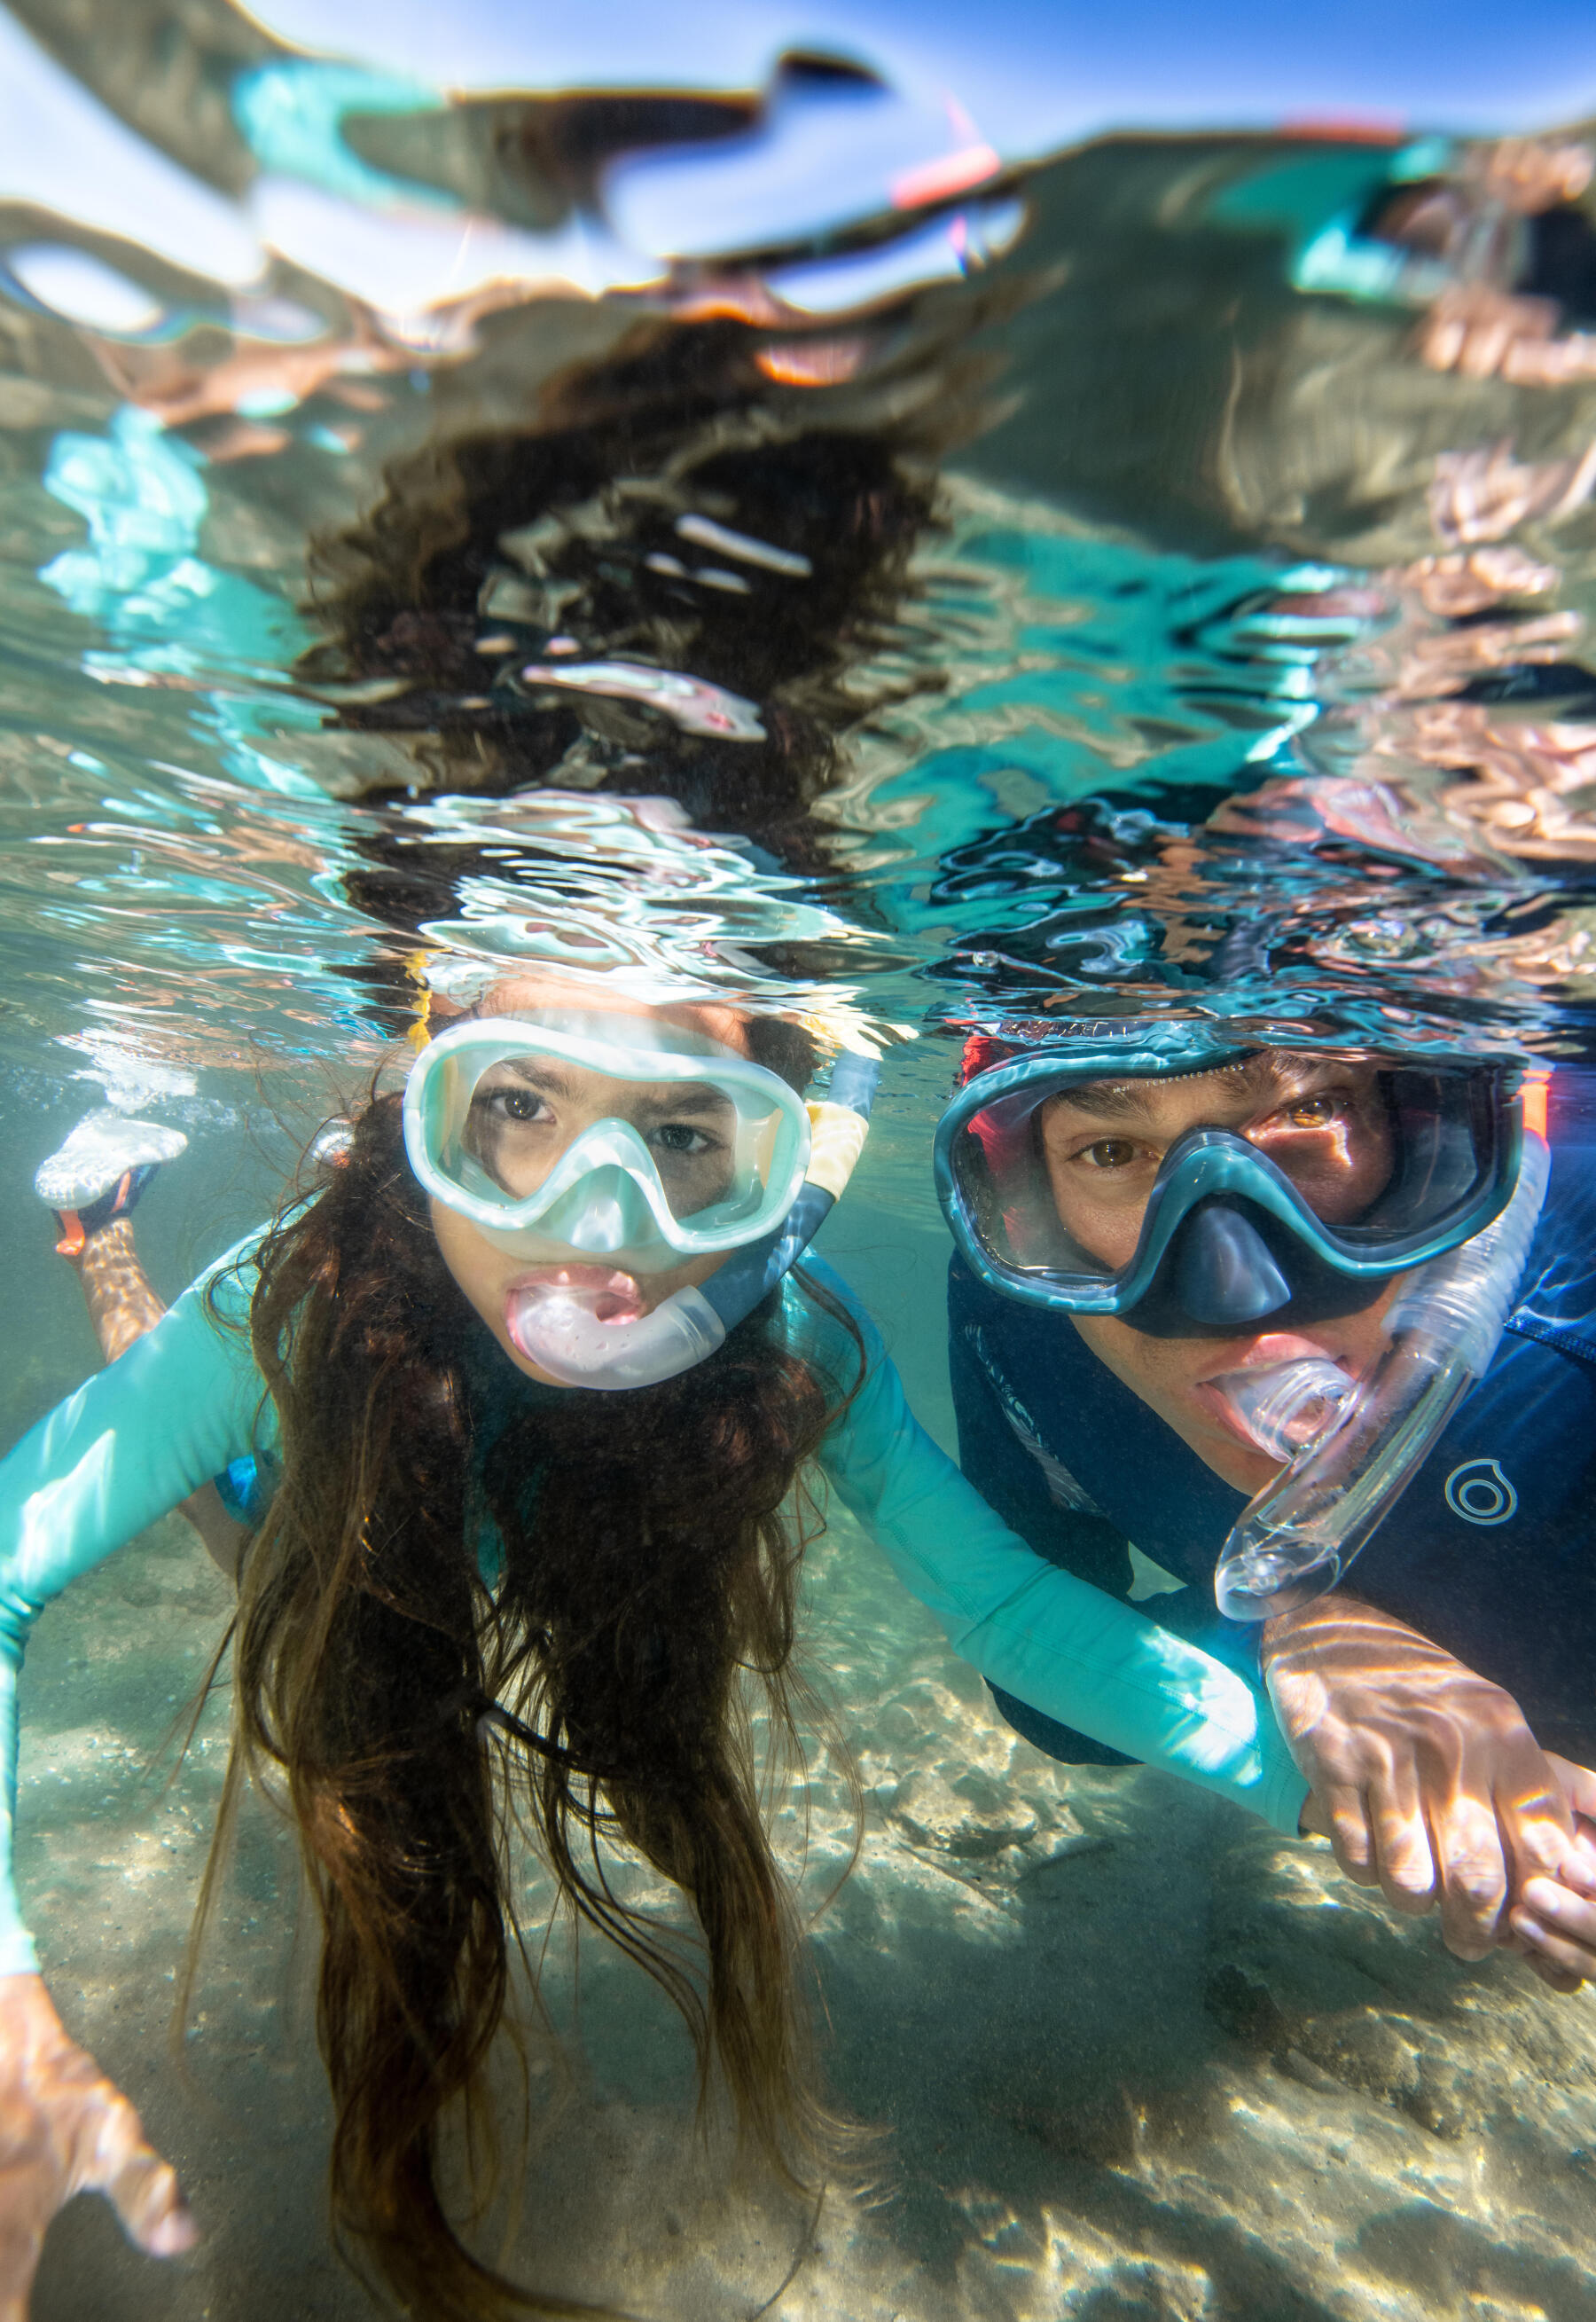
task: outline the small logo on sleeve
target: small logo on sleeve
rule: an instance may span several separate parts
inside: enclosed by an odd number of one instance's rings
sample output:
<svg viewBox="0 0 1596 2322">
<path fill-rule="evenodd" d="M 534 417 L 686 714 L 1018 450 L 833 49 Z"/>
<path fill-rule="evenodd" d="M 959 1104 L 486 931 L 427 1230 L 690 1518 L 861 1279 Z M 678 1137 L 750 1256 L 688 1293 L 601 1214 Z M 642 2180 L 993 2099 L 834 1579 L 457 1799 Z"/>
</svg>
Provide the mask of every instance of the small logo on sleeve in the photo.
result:
<svg viewBox="0 0 1596 2322">
<path fill-rule="evenodd" d="M 1463 1520 L 1477 1526 L 1494 1526 L 1509 1521 L 1517 1512 L 1519 1499 L 1516 1490 L 1495 1458 L 1479 1458 L 1458 1466 L 1446 1479 L 1444 1495 L 1448 1507 Z"/>
</svg>

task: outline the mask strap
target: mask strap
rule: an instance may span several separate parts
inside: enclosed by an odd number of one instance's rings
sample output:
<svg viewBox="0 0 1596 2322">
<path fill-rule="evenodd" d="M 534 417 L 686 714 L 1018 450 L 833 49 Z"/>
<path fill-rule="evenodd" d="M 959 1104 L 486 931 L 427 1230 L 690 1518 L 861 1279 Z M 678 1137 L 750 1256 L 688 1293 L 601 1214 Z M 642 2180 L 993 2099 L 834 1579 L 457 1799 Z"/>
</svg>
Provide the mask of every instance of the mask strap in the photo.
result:
<svg viewBox="0 0 1596 2322">
<path fill-rule="evenodd" d="M 830 1099 L 807 1104 L 813 1136 L 807 1173 L 788 1216 L 772 1234 L 738 1252 L 701 1286 L 698 1294 L 713 1310 L 727 1334 L 757 1306 L 802 1255 L 847 1184 L 864 1147 L 880 1069 L 877 1060 L 845 1052 L 834 1066 Z"/>
</svg>

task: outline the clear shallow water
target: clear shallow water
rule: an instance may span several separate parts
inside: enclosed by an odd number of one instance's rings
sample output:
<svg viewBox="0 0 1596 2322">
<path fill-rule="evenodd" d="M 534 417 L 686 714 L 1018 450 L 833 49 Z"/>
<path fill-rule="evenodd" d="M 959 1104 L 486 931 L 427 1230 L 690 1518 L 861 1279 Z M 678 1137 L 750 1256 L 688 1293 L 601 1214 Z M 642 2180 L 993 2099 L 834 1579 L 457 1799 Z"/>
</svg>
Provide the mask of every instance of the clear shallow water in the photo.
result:
<svg viewBox="0 0 1596 2322">
<path fill-rule="evenodd" d="M 1585 661 L 1596 410 L 1581 261 L 1519 232 L 1506 279 L 1561 297 L 1553 344 L 1520 315 L 1518 356 L 1447 365 L 1427 278 L 1382 304 L 1349 295 L 1397 246 L 1362 229 L 1393 171 L 1390 144 L 1199 137 L 1108 142 L 1009 175 L 957 117 L 838 74 L 796 69 L 762 120 L 424 105 L 416 92 L 324 82 L 222 11 L 203 35 L 57 45 L 141 137 L 149 168 L 110 203 L 111 142 L 0 213 L 0 824 L 14 1349 L 3 1393 L 14 1436 L 94 1367 L 95 1345 L 28 1183 L 101 1082 L 192 1139 L 140 1211 L 140 1248 L 168 1294 L 263 1211 L 311 1129 L 357 1089 L 408 1021 L 419 946 L 461 964 L 528 959 L 900 1026 L 866 1163 L 824 1242 L 881 1318 L 917 1410 L 950 1447 L 940 1224 L 926 1156 L 956 1053 L 939 1026 L 997 998 L 1017 1013 L 1194 1004 L 1260 1024 L 1579 1061 L 1588 1044 L 1596 708 Z M 1299 1850 L 1155 1775 L 1058 1768 L 1017 1740 L 865 1549 L 841 1531 L 818 1552 L 805 1650 L 860 1764 L 871 1806 L 862 1861 L 816 1930 L 838 2093 L 892 2133 L 881 2207 L 832 2195 L 817 2221 L 690 2146 L 681 2038 L 640 1979 L 592 1945 L 548 1963 L 562 2099 L 526 2192 L 520 2263 L 537 2283 L 659 2315 L 1584 2315 L 1596 2071 L 1584 2002 L 1554 2002 L 1504 1962 L 1471 1972 Z M 63 2007 L 190 2181 L 210 2238 L 178 2274 L 140 2265 L 88 2204 L 56 2228 L 35 2310 L 242 2316 L 360 2310 L 321 2232 L 324 2116 L 280 1844 L 251 1824 L 181 2079 L 164 2053 L 169 1988 L 218 1778 L 219 1724 L 168 1793 L 141 1777 L 226 1614 L 220 1586 L 176 1518 L 51 1611 L 29 1664 L 22 1870 Z M 781 1829 L 818 1900 L 845 1844 L 841 1778 L 824 1759 Z M 792 142 L 763 211 L 735 208 L 716 160 L 765 166 Z M 1450 183 L 1464 162 L 1439 149 L 1408 166 Z"/>
</svg>

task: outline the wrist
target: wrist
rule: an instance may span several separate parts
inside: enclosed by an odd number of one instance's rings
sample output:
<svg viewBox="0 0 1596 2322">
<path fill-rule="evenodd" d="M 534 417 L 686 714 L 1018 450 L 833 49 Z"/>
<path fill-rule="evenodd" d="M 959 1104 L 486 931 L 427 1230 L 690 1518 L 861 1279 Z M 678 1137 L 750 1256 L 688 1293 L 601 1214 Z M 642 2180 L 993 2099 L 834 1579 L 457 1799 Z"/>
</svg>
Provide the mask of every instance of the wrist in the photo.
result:
<svg viewBox="0 0 1596 2322">
<path fill-rule="evenodd" d="M 1359 1599 L 1336 1589 L 1290 1610 L 1271 1616 L 1261 1625 L 1260 1655 L 1265 1665 L 1272 1655 L 1318 1632 L 1340 1627 L 1350 1614 L 1366 1614 L 1370 1609 Z"/>
</svg>

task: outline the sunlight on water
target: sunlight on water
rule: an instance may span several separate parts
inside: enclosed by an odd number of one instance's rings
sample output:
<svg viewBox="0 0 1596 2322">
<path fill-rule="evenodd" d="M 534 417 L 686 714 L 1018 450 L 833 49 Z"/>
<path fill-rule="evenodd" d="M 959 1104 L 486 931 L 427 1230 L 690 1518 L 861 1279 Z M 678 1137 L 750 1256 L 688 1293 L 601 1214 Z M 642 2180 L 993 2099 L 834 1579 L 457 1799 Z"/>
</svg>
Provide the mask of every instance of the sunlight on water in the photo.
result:
<svg viewBox="0 0 1596 2322">
<path fill-rule="evenodd" d="M 690 2042 L 668 1994 L 591 1924 L 578 1938 L 545 1833 L 502 1832 L 538 1997 L 518 1985 L 525 2088 L 500 2052 L 491 2106 L 509 2124 L 491 2183 L 451 2129 L 437 2165 L 449 2212 L 486 2266 L 606 2311 L 909 2322 L 1552 2316 L 1591 2312 L 1596 2046 L 1587 1995 L 1564 1997 L 1505 1952 L 1465 1962 L 1439 1931 L 1289 1833 L 1301 1790 L 1257 1680 L 1254 1632 L 1218 1620 L 1213 1562 L 1264 1462 L 1214 1363 L 1181 1385 L 1192 1319 L 1255 1350 L 1236 1365 L 1338 1365 L 1363 1415 L 1385 1376 L 1367 1320 L 1494 1223 L 1551 1076 L 1552 1194 L 1496 1273 L 1453 1301 L 1499 1312 L 1357 1572 L 1380 1619 L 1400 1620 L 1516 1696 L 1537 1740 L 1580 1765 L 1595 1752 L 1588 1623 L 1592 1333 L 1586 1180 L 1596 992 L 1596 199 L 1590 133 L 1492 139 L 1345 121 L 1310 131 L 1103 135 L 1044 158 L 1033 100 L 979 117 L 886 19 L 837 53 L 771 22 L 729 32 L 719 63 L 660 67 L 658 26 L 625 54 L 552 51 L 541 71 L 520 15 L 473 13 L 446 74 L 433 26 L 351 10 L 44 6 L 0 13 L 0 1167 L 13 1191 L 5 1440 L 14 1444 L 115 1353 L 50 1243 L 117 1262 L 95 1316 L 148 1321 L 132 1229 L 94 1202 L 138 1200 L 137 1251 L 158 1303 L 266 1217 L 296 1182 L 333 1187 L 376 1075 L 393 1088 L 428 1035 L 519 977 L 517 1008 L 613 1006 L 650 1056 L 677 1029 L 715 1093 L 753 1024 L 800 1040 L 843 1111 L 862 1056 L 881 1059 L 871 1143 L 816 1247 L 874 1320 L 932 1439 L 1036 1552 L 980 1604 L 974 1577 L 937 1591 L 911 1510 L 892 1568 L 835 1476 L 805 1557 L 794 1658 L 804 1763 L 763 1797 L 775 1856 L 806 1914 L 828 2098 L 869 2135 L 789 2182 L 740 2153 L 718 2081 L 699 2123 Z M 204 2238 L 168 2265 L 121 2243 L 103 2203 L 78 2202 L 50 2228 L 35 2317 L 316 2317 L 511 2310 L 446 2301 L 329 2223 L 316 1914 L 274 1809 L 247 1797 L 217 1888 L 184 2030 L 168 2037 L 227 1760 L 231 1677 L 193 1705 L 236 1604 L 177 1499 L 139 1498 L 114 1557 L 7 1500 L 5 1649 L 54 1592 L 28 1558 L 85 1568 L 40 1623 L 23 1685 L 16 1863 L 25 1917 L 66 2027 L 138 2107 Z M 614 1668 L 647 1635 L 609 1742 L 509 1666 L 403 1693 L 406 1778 L 432 1796 L 431 1742 L 530 1764 L 646 1761 L 649 1703 L 707 1685 L 709 1648 L 627 1578 Z M 1137 1609 L 1141 1675 L 1186 1687 L 1189 1780 L 1018 1696 L 1037 1575 L 1062 1566 Z M 560 1294 L 625 1299 L 698 1211 L 634 1188 L 672 1157 L 616 1088 L 667 1083 L 679 1054 L 606 1084 L 609 1241 L 555 1233 L 550 1163 L 499 1240 L 547 1274 L 550 1250 L 602 1258 Z M 1019 1116 L 994 1102 L 942 1166 L 944 1203 L 972 1184 L 952 1316 L 931 1147 L 960 1077 L 1040 1047 L 1093 1058 L 1090 1126 L 1065 1152 L 1072 1085 Z M 429 1403 L 398 1308 L 359 1308 L 403 1442 L 449 1407 L 477 1523 L 511 1390 L 463 1358 Z M 1352 1075 L 1337 1159 L 1371 1107 L 1387 1175 L 1371 1210 L 1236 1174 Z M 1071 1220 L 1069 1171 L 1124 1171 L 1222 1130 L 1231 1175 L 1165 1178 L 1113 1257 Z M 638 1808 L 593 1838 L 610 1902 L 653 1916 L 691 1988 L 693 1921 Z M 31 2162 L 0 1974 L 0 2217 Z M 333 1542 L 371 1606 L 404 1591 L 382 1577 L 378 1488 Z M 169 1407 L 122 1404 L 128 1438 L 203 1434 L 223 1358 Z M 432 1927 L 450 1825 L 415 1841 L 408 1925 Z M 479 1126 L 427 1148 L 506 1210 Z M 1246 1057 L 1305 1056 L 1319 1077 L 1246 1104 Z M 534 1587 L 526 1667 L 585 1630 Z M 314 1747 L 366 1746 L 356 1699 L 321 1705 Z M 542 1324 L 524 1284 L 506 1293 L 500 1347 L 526 1353 Z M 1498 1782 L 1550 1778 L 1504 1692 L 1489 1714 L 1523 1734 Z M 1438 1710 L 1434 1778 L 1466 1791 L 1465 1751 Z M 1090 1609 L 1054 1657 L 1095 1685 Z M 1240 1221 L 1218 1257 L 1198 1251 L 1204 1204 Z"/>
</svg>

